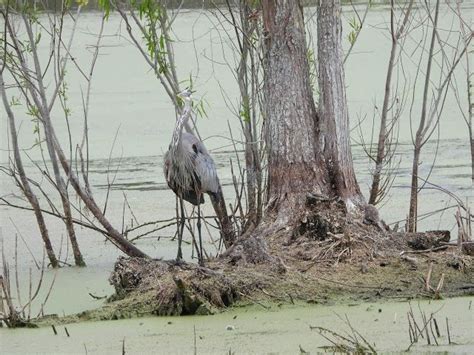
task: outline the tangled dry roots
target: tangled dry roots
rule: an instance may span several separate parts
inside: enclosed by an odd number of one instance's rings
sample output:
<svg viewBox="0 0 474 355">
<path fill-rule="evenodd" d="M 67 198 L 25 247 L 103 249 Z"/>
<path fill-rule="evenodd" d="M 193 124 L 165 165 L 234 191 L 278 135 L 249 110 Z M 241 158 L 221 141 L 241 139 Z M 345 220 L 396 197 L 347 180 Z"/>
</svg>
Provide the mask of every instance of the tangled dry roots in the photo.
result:
<svg viewBox="0 0 474 355">
<path fill-rule="evenodd" d="M 120 257 L 109 280 L 115 289 L 115 294 L 111 300 L 115 301 L 124 299 L 128 302 L 126 306 L 132 308 L 139 304 L 144 313 L 150 313 L 160 315 L 212 314 L 215 310 L 227 307 L 256 289 L 265 287 L 275 279 L 276 272 L 267 269 L 270 264 L 261 265 L 266 271 L 251 270 L 253 272 L 246 272 L 245 267 L 233 268 L 229 263 L 220 261 L 214 263 L 210 263 L 205 267 L 201 267 L 195 264 L 179 263 L 172 261 L 152 260 Z M 143 304 L 147 304 L 147 308 L 143 310 Z M 130 304 L 130 300 L 136 303 L 135 305 Z M 222 266 L 228 265 L 228 269 Z"/>
<path fill-rule="evenodd" d="M 381 259 L 400 261 L 401 252 L 408 250 L 444 250 L 449 239 L 449 232 L 437 231 L 422 233 L 399 233 L 387 230 L 379 221 L 348 216 L 341 201 L 327 200 L 321 203 L 308 205 L 306 210 L 292 225 L 264 226 L 258 227 L 249 235 L 242 236 L 221 256 L 206 263 L 205 267 L 182 262 L 120 257 L 109 280 L 116 290 L 112 300 L 118 301 L 121 309 L 139 309 L 142 314 L 173 315 L 208 314 L 229 306 L 240 300 L 254 302 L 262 293 L 275 299 L 284 299 L 290 292 L 303 298 L 313 297 L 314 293 L 322 290 L 318 281 L 322 273 L 333 274 L 335 265 L 344 264 L 352 278 L 352 267 L 372 263 L 374 268 L 388 264 Z"/>
<path fill-rule="evenodd" d="M 223 273 L 219 273 L 207 268 L 203 268 L 193 264 L 184 263 L 180 264 L 158 260 L 149 260 L 137 258 L 125 258 L 121 257 L 116 264 L 113 272 L 109 280 L 115 288 L 117 300 L 134 293 L 139 293 L 141 297 L 136 300 L 142 303 L 144 297 L 151 306 L 150 312 L 161 315 L 212 314 L 213 307 L 224 307 L 232 303 L 237 295 L 231 282 Z"/>
<path fill-rule="evenodd" d="M 225 252 L 222 256 L 222 258 L 226 258 L 228 262 L 234 265 L 239 264 L 248 264 L 275 263 L 277 262 L 275 258 L 269 254 L 267 244 L 262 238 L 255 236 L 250 236 L 246 238 L 241 238 L 237 240 L 235 244 Z"/>
</svg>

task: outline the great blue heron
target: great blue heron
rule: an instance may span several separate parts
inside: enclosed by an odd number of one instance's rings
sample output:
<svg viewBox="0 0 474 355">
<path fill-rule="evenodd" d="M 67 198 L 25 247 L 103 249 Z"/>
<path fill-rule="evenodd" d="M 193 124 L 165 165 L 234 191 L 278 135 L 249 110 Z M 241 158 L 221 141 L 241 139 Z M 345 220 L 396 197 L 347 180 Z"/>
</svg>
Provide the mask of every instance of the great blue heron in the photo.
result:
<svg viewBox="0 0 474 355">
<path fill-rule="evenodd" d="M 184 107 L 182 112 L 176 123 L 169 148 L 164 157 L 164 173 L 168 185 L 178 197 L 180 205 L 180 215 L 178 229 L 178 250 L 177 259 L 182 260 L 182 251 L 181 246 L 184 227 L 185 222 L 184 217 L 184 204 L 183 199 L 196 206 L 198 210 L 197 226 L 199 239 L 199 248 L 198 255 L 199 263 L 204 264 L 201 232 L 200 209 L 200 204 L 204 203 L 203 193 L 216 194 L 220 191 L 220 186 L 214 162 L 201 141 L 194 135 L 183 131 L 183 128 L 191 115 L 192 111 L 192 104 L 191 91 L 187 89 L 177 95 L 184 101 Z"/>
</svg>

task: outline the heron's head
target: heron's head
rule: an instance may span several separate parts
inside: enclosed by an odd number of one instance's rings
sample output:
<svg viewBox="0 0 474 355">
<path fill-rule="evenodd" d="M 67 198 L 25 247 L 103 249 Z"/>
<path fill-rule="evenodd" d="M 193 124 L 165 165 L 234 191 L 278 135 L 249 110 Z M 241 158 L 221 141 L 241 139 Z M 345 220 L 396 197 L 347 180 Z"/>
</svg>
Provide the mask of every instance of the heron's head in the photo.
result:
<svg viewBox="0 0 474 355">
<path fill-rule="evenodd" d="M 177 96 L 185 101 L 189 101 L 191 100 L 191 96 L 193 91 L 192 91 L 188 88 L 186 88 L 186 89 L 179 93 L 178 94 Z"/>
</svg>

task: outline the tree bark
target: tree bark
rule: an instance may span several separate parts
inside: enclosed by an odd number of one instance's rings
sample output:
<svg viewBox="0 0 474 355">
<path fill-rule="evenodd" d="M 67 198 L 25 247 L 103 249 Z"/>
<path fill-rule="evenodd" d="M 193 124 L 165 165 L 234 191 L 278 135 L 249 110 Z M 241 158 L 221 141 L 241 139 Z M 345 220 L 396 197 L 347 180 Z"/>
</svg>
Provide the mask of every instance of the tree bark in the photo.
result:
<svg viewBox="0 0 474 355">
<path fill-rule="evenodd" d="M 37 198 L 32 190 L 24 169 L 20 153 L 17 136 L 17 133 L 14 115 L 10 107 L 6 94 L 4 81 L 2 72 L 0 74 L 0 88 L 3 102 L 8 118 L 9 124 L 15 163 L 21 183 L 21 188 L 23 192 L 33 209 L 48 258 L 53 268 L 59 267 L 59 264 L 55 254 L 49 237 L 49 233 Z"/>
<path fill-rule="evenodd" d="M 305 37 L 302 2 L 289 0 L 273 1 L 268 0 L 263 2 L 263 16 L 265 35 L 264 87 L 265 101 L 265 136 L 268 154 L 268 211 L 276 210 L 283 221 L 298 213 L 305 200 L 304 196 L 309 192 L 342 198 L 351 213 L 354 207 L 364 203 L 354 172 L 350 147 L 349 122 L 345 90 L 341 36 L 341 8 L 340 1 L 323 1 L 318 4 L 318 45 L 320 101 L 319 114 L 317 113 L 309 80 L 309 67 Z"/>
<path fill-rule="evenodd" d="M 265 43 L 264 71 L 265 125 L 264 130 L 268 159 L 268 191 L 267 212 L 277 211 L 283 221 L 287 221 L 304 203 L 304 197 L 308 192 L 325 193 L 329 192 L 325 183 L 326 171 L 318 146 L 319 121 L 313 98 L 309 80 L 309 66 L 307 56 L 302 7 L 299 1 L 284 0 L 280 1 L 264 0 L 263 5 L 263 14 Z"/>
<path fill-rule="evenodd" d="M 416 140 L 415 145 L 413 161 L 412 169 L 410 199 L 409 212 L 406 231 L 413 233 L 417 231 L 417 223 L 418 201 L 418 180 L 419 164 L 421 149 L 421 143 Z"/>
<path fill-rule="evenodd" d="M 320 94 L 319 111 L 321 132 L 320 141 L 329 174 L 329 184 L 336 196 L 343 199 L 350 212 L 354 207 L 364 204 L 364 200 L 361 194 L 354 171 L 350 143 L 349 119 L 345 88 L 342 43 L 341 4 L 340 0 L 325 0 L 318 3 L 318 41 L 319 85 Z"/>
<path fill-rule="evenodd" d="M 223 241 L 226 248 L 230 247 L 234 242 L 236 237 L 233 226 L 232 222 L 227 213 L 224 196 L 223 195 L 221 186 L 219 183 L 219 191 L 215 194 L 209 194 L 211 202 L 215 210 L 219 225 Z"/>
</svg>

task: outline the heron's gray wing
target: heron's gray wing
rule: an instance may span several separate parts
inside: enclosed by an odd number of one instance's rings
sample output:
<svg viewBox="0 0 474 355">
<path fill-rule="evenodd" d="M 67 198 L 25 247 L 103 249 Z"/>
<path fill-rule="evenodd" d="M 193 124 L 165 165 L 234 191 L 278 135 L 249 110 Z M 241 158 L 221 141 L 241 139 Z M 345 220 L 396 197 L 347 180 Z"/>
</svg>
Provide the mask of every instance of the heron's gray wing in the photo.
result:
<svg viewBox="0 0 474 355">
<path fill-rule="evenodd" d="M 212 158 L 207 151 L 205 147 L 201 141 L 197 140 L 192 147 L 195 153 L 194 164 L 196 174 L 201 184 L 201 188 L 203 192 L 208 192 L 217 193 L 219 189 L 219 182 L 216 169 L 215 164 Z"/>
<path fill-rule="evenodd" d="M 180 174 L 172 164 L 168 151 L 165 155 L 163 167 L 164 173 L 167 183 L 169 187 L 176 195 L 181 196 L 185 200 L 189 202 L 194 205 L 196 205 L 204 203 L 204 198 L 202 194 L 199 197 L 197 193 L 198 189 L 193 185 L 200 182 L 196 179 L 179 179 Z"/>
</svg>

